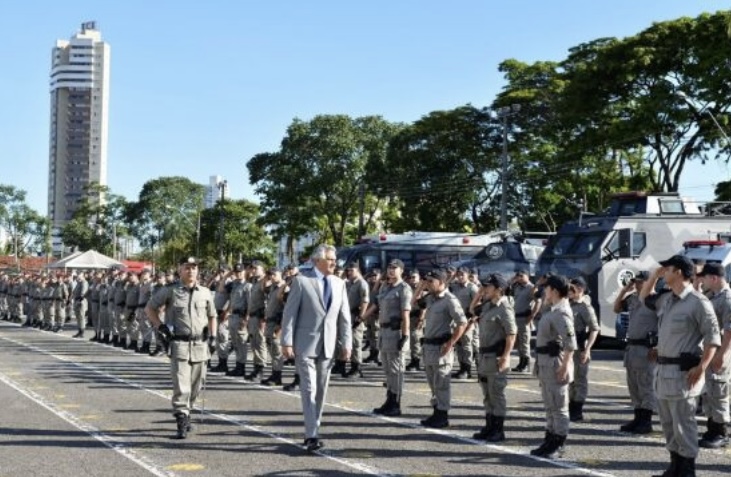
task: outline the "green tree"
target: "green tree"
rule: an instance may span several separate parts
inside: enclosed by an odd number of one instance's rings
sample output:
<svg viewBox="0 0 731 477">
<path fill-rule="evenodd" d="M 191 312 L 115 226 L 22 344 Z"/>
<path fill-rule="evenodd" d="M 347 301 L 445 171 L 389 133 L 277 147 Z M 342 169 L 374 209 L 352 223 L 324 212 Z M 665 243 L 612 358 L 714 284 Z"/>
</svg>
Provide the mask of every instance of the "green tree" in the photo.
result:
<svg viewBox="0 0 731 477">
<path fill-rule="evenodd" d="M 262 222 L 274 228 L 273 234 L 276 239 L 284 236 L 297 237 L 316 229 L 318 223 L 323 222 L 322 239 L 332 241 L 339 246 L 345 243 L 348 229 L 357 224 L 362 202 L 372 203 L 375 199 L 367 197 L 371 192 L 361 187 L 366 179 L 369 161 L 382 161 L 389 141 L 400 127 L 375 116 L 357 118 L 353 119 L 344 115 L 320 115 L 307 122 L 296 118 L 288 128 L 278 152 L 257 154 L 247 162 L 250 181 L 261 198 Z"/>
<path fill-rule="evenodd" d="M 0 226 L 7 232 L 9 239 L 9 249 L 16 259 L 16 265 L 18 258 L 28 254 L 40 251 L 48 251 L 48 237 L 50 229 L 50 224 L 49 220 L 30 207 L 26 201 L 26 192 L 11 185 L 0 184 Z"/>
<path fill-rule="evenodd" d="M 197 218 L 202 211 L 205 187 L 184 177 L 175 176 L 173 177 L 161 177 L 147 181 L 143 186 L 137 201 L 130 203 L 126 209 L 126 217 L 130 224 L 132 235 L 137 238 L 142 246 L 150 249 L 151 253 L 157 248 L 160 260 L 163 266 L 173 266 L 175 262 L 173 250 L 179 250 L 178 258 L 183 253 L 192 254 L 195 249 Z M 164 254 L 164 248 L 171 248 L 171 254 Z"/>
</svg>

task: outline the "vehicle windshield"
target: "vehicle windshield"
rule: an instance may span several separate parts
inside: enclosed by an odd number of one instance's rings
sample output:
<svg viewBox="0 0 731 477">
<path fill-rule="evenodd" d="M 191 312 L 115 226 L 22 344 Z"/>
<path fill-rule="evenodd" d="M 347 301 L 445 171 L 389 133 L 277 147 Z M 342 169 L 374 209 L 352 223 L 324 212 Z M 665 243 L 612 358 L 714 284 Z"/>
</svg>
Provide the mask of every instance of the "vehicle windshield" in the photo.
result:
<svg viewBox="0 0 731 477">
<path fill-rule="evenodd" d="M 600 248 L 607 233 L 577 233 L 575 234 L 560 234 L 553 237 L 550 241 L 542 255 L 555 257 L 564 256 L 587 256 L 591 255 Z"/>
</svg>

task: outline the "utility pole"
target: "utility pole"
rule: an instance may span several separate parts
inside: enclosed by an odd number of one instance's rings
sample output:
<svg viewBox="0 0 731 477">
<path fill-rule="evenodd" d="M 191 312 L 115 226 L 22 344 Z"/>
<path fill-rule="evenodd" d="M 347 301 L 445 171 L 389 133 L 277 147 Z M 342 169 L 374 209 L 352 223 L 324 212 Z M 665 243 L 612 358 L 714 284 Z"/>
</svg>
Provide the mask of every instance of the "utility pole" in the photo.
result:
<svg viewBox="0 0 731 477">
<path fill-rule="evenodd" d="M 365 226 L 364 222 L 365 204 L 365 185 L 361 182 L 359 189 L 359 193 L 360 209 L 359 216 L 358 235 L 357 239 L 359 240 L 365 233 L 364 226 Z"/>
<path fill-rule="evenodd" d="M 223 242 L 224 236 L 224 230 L 225 214 L 224 205 L 225 193 L 227 186 L 227 180 L 218 181 L 218 185 L 220 193 L 220 213 L 219 236 L 219 265 L 223 265 L 225 261 Z"/>
<path fill-rule="evenodd" d="M 497 109 L 497 115 L 502 121 L 503 133 L 502 144 L 501 167 L 501 188 L 500 229 L 507 232 L 508 226 L 507 214 L 508 202 L 508 190 L 509 168 L 508 145 L 508 117 L 518 112 L 521 109 L 519 103 Z"/>
</svg>

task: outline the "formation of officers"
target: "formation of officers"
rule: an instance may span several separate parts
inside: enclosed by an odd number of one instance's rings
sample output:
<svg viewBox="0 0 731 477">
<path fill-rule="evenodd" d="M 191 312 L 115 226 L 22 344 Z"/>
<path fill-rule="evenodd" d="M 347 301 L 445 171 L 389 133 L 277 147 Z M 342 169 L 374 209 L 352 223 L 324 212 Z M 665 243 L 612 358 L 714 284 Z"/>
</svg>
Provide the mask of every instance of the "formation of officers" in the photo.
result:
<svg viewBox="0 0 731 477">
<path fill-rule="evenodd" d="M 497 273 L 481 278 L 467 268 L 404 273 L 404 263 L 396 258 L 388 263 L 386 272 L 373 271 L 363 278 L 358 263 L 350 263 L 338 272 L 346 281 L 352 328 L 352 353 L 349 362 L 336 361 L 331 372 L 347 379 L 361 379 L 364 365 L 375 362 L 384 368 L 386 397 L 373 413 L 388 416 L 400 416 L 405 373 L 423 371 L 431 391 L 432 414 L 420 422 L 426 427 L 443 428 L 449 425 L 451 379 L 477 380 L 483 397 L 486 424 L 472 437 L 496 443 L 505 439 L 506 388 L 510 373 L 533 373 L 539 383 L 545 408 L 546 430 L 543 441 L 531 454 L 549 459 L 561 456 L 571 423 L 583 420 L 592 350 L 600 329 L 585 280 L 546 274 L 533 283 L 524 269 L 509 278 Z M 91 274 L 0 277 L 0 312 L 6 320 L 28 316 L 25 325 L 57 332 L 70 317 L 76 318 L 77 338 L 83 337 L 88 315 L 95 333 L 91 340 L 154 355 L 170 352 L 173 371 L 173 404 L 180 438 L 185 438 L 190 428 L 189 414 L 200 391 L 206 370 L 271 386 L 282 386 L 282 368 L 289 364 L 283 359 L 280 339 L 282 315 L 291 280 L 299 273 L 294 265 L 282 270 L 255 261 L 200 278 L 195 258 L 185 258 L 176 274 L 132 274 L 121 271 Z M 731 351 L 731 293 L 723 266 L 715 264 L 696 265 L 683 256 L 673 256 L 652 273 L 640 272 L 617 294 L 614 310 L 630 314 L 624 363 L 634 417 L 619 430 L 639 434 L 651 433 L 653 415 L 658 413 L 672 463 L 663 476 L 693 476 L 699 447 L 718 448 L 727 445 Z M 707 431 L 697 439 L 696 411 L 707 415 Z M 300 384 L 297 374 L 284 388 L 291 391 Z M 512 350 L 518 351 L 517 367 L 509 368 Z M 530 338 L 532 328 L 536 333 L 533 363 Z M 235 354 L 235 366 L 229 367 L 229 355 Z M 272 372 L 264 375 L 268 363 Z"/>
</svg>

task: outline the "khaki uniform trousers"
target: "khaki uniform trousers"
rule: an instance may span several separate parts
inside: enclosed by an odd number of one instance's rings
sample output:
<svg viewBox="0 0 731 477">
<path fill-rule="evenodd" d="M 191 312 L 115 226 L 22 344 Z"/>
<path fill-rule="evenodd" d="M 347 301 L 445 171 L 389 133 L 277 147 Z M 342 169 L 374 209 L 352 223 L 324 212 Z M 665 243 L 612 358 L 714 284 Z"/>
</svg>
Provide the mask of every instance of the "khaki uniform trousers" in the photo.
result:
<svg viewBox="0 0 731 477">
<path fill-rule="evenodd" d="M 233 350 L 236 354 L 236 363 L 245 364 L 247 360 L 249 332 L 248 331 L 248 324 L 241 315 L 234 314 L 229 317 L 229 331 Z"/>
<path fill-rule="evenodd" d="M 710 367 L 706 371 L 706 377 L 705 392 L 703 396 L 703 407 L 705 415 L 717 423 L 729 423 L 731 419 L 729 415 L 729 376 L 728 372 L 718 375 L 711 371 Z"/>
<path fill-rule="evenodd" d="M 86 316 L 88 309 L 88 303 L 87 299 L 83 298 L 80 300 L 74 300 L 74 314 L 77 324 L 78 330 L 83 331 L 86 326 Z"/>
<path fill-rule="evenodd" d="M 443 411 L 449 411 L 451 400 L 451 372 L 453 367 L 454 355 L 453 349 L 443 357 L 440 356 L 441 349 L 441 345 L 424 344 L 423 349 L 424 370 L 431 393 L 430 404 L 436 409 Z"/>
<path fill-rule="evenodd" d="M 268 320 L 266 324 L 266 333 L 265 338 L 268 351 L 271 358 L 272 371 L 282 371 L 283 365 L 283 361 L 280 335 L 281 337 L 281 325 L 279 322 Z"/>
<path fill-rule="evenodd" d="M 570 422 L 568 409 L 569 395 L 569 384 L 558 382 L 556 375 L 558 367 L 558 359 L 556 359 L 555 364 L 549 365 L 539 365 L 535 366 L 536 373 L 540 384 L 543 401 L 545 406 L 546 420 L 546 430 L 560 436 L 567 436 L 569 431 Z"/>
<path fill-rule="evenodd" d="M 227 320 L 218 324 L 218 332 L 216 336 L 216 352 L 220 362 L 227 362 L 230 354 L 233 349 L 233 345 L 230 330 L 231 316 Z"/>
<path fill-rule="evenodd" d="M 574 379 L 569 386 L 569 397 L 570 401 L 581 402 L 585 402 L 588 395 L 588 382 L 590 359 L 586 364 L 581 364 L 578 356 L 576 356 L 574 360 Z"/>
<path fill-rule="evenodd" d="M 173 384 L 172 406 L 175 413 L 182 412 L 189 415 L 199 394 L 206 376 L 206 360 L 198 361 L 194 361 L 190 358 L 186 359 L 180 359 L 175 356 L 180 354 L 173 350 L 171 357 L 171 373 Z M 175 347 L 188 345 L 188 343 L 173 342 L 171 346 Z M 205 342 L 195 343 L 195 346 L 205 346 L 207 351 L 207 346 Z M 201 354 L 206 355 L 206 351 L 200 350 L 197 355 Z"/>
<path fill-rule="evenodd" d="M 517 331 L 515 348 L 518 350 L 519 358 L 530 358 L 530 341 L 531 335 L 530 326 L 527 325 L 528 317 L 516 317 Z"/>
<path fill-rule="evenodd" d="M 388 391 L 400 397 L 403 391 L 405 364 L 405 357 L 409 351 L 408 340 L 402 350 L 398 350 L 398 344 L 401 334 L 400 330 L 394 330 L 387 328 L 382 328 L 380 332 L 379 343 L 380 355 L 383 366 Z"/>
<path fill-rule="evenodd" d="M 353 363 L 362 364 L 363 360 L 363 353 L 362 349 L 364 341 L 364 337 L 366 326 L 364 323 L 360 323 L 360 324 L 353 328 L 352 329 L 352 349 L 351 362 Z"/>
<path fill-rule="evenodd" d="M 507 412 L 507 403 L 505 390 L 507 385 L 507 377 L 508 369 L 504 372 L 498 372 L 498 356 L 494 353 L 479 354 L 478 377 L 479 383 L 482 390 L 484 407 L 487 414 L 500 417 L 506 416 Z"/>
<path fill-rule="evenodd" d="M 253 357 L 253 364 L 256 366 L 265 366 L 268 359 L 268 355 L 265 336 L 266 322 L 258 317 L 250 316 L 248 323 L 248 330 L 250 337 L 250 341 Z"/>
</svg>

